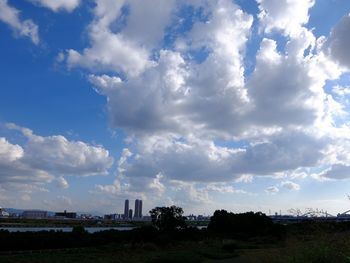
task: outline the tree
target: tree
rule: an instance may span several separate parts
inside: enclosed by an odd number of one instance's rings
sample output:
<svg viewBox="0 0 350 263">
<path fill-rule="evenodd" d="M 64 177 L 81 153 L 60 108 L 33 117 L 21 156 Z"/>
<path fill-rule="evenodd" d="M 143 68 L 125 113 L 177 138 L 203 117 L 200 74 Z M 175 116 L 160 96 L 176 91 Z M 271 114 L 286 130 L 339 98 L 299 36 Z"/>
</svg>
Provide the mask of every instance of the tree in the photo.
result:
<svg viewBox="0 0 350 263">
<path fill-rule="evenodd" d="M 274 225 L 271 219 L 264 214 L 260 212 L 255 213 L 253 212 L 249 212 L 238 214 L 231 213 L 224 210 L 217 210 L 211 218 L 208 226 L 208 230 L 219 233 L 231 235 L 255 236 L 260 235 L 265 235 L 269 233 L 274 230 Z"/>
<path fill-rule="evenodd" d="M 166 231 L 172 230 L 180 228 L 186 228 L 187 226 L 185 221 L 185 217 L 183 217 L 183 209 L 180 207 L 174 206 L 170 206 L 172 207 L 158 207 L 154 208 L 149 212 L 151 216 L 153 225 L 157 227 L 159 230 Z"/>
</svg>

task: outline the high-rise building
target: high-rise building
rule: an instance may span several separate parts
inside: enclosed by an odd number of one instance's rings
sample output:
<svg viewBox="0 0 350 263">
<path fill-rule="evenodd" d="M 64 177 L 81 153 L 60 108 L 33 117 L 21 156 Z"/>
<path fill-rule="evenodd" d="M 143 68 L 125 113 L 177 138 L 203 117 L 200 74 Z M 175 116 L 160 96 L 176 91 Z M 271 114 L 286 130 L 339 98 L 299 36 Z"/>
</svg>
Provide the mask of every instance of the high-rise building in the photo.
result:
<svg viewBox="0 0 350 263">
<path fill-rule="evenodd" d="M 124 219 L 128 219 L 129 217 L 129 200 L 127 199 L 125 200 L 124 213 Z"/>
<path fill-rule="evenodd" d="M 137 199 L 136 198 L 135 203 L 134 218 L 136 218 L 137 219 L 142 218 L 142 200 Z"/>
<path fill-rule="evenodd" d="M 142 218 L 142 200 L 139 200 L 139 210 L 138 215 L 139 213 L 139 218 Z"/>
<path fill-rule="evenodd" d="M 133 217 L 133 210 L 131 209 L 129 209 L 128 217 L 129 216 L 128 218 L 131 220 Z"/>
<path fill-rule="evenodd" d="M 134 217 L 135 218 L 139 218 L 139 201 L 137 198 L 135 201 Z"/>
</svg>

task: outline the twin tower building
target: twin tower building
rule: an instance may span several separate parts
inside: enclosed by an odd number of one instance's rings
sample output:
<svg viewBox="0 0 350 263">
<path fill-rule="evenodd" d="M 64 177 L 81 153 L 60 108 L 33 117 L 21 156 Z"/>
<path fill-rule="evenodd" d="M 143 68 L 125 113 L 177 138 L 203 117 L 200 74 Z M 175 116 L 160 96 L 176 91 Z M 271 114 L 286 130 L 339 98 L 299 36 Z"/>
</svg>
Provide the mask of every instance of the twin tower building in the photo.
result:
<svg viewBox="0 0 350 263">
<path fill-rule="evenodd" d="M 133 214 L 133 210 L 131 209 L 129 209 L 129 199 L 125 200 L 124 213 L 124 219 L 129 219 L 127 220 L 136 219 L 142 219 L 142 200 L 136 199 L 135 202 L 134 216 Z"/>
</svg>

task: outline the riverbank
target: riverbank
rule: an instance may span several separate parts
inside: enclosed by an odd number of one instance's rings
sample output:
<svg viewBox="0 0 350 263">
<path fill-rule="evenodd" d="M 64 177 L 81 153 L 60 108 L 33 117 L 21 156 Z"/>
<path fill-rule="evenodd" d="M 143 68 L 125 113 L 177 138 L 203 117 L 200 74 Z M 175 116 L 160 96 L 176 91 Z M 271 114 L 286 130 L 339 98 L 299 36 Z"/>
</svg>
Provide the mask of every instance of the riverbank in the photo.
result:
<svg viewBox="0 0 350 263">
<path fill-rule="evenodd" d="M 93 263 L 97 262 L 112 263 L 180 263 L 247 263 L 303 263 L 307 262 L 334 263 L 343 263 L 348 262 L 348 257 L 350 254 L 350 248 L 349 231 L 328 233 L 321 232 L 307 233 L 296 233 L 292 231 L 288 235 L 286 239 L 277 241 L 260 237 L 243 240 L 220 238 L 208 238 L 198 241 L 179 241 L 167 243 L 143 242 L 132 243 L 126 242 L 120 242 L 88 248 L 57 249 L 53 250 L 20 251 L 9 254 L 0 254 L 0 262 L 5 263 L 28 263 L 32 262 L 49 263 L 61 263 L 76 262 Z"/>
</svg>

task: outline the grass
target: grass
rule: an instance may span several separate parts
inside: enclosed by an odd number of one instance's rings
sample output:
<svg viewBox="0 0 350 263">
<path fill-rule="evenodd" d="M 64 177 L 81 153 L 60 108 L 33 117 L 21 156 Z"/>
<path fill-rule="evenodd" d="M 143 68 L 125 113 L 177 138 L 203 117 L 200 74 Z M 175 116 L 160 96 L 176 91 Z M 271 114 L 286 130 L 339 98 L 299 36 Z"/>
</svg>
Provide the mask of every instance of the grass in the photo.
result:
<svg viewBox="0 0 350 263">
<path fill-rule="evenodd" d="M 222 243 L 215 240 L 208 242 L 202 242 L 198 243 L 194 242 L 181 242 L 175 245 L 164 246 L 160 247 L 150 243 L 131 245 L 114 244 L 97 248 L 87 248 L 74 250 L 60 251 L 54 251 L 39 253 L 38 252 L 32 253 L 13 255 L 0 255 L 0 263 L 26 263 L 30 262 L 37 263 L 80 262 L 93 263 L 91 262 L 135 263 L 139 262 L 146 263 L 200 263 L 207 259 L 218 259 L 231 258 L 237 255 L 235 253 L 226 251 L 222 249 Z"/>
<path fill-rule="evenodd" d="M 242 241 L 221 238 L 204 240 L 198 242 L 190 241 L 186 241 L 178 242 L 166 245 L 157 245 L 152 243 L 124 244 L 119 243 L 93 248 L 87 248 L 38 253 L 31 253 L 11 255 L 0 255 L 0 262 L 3 263 L 59 263 L 77 262 L 84 263 L 94 263 L 98 262 L 113 263 L 201 263 L 223 263 L 227 262 L 240 263 L 252 263 L 256 262 L 263 263 L 350 263 L 350 231 L 344 232 L 331 233 L 297 234 L 289 235 L 285 241 L 278 242 L 267 239 L 253 239 Z"/>
</svg>

